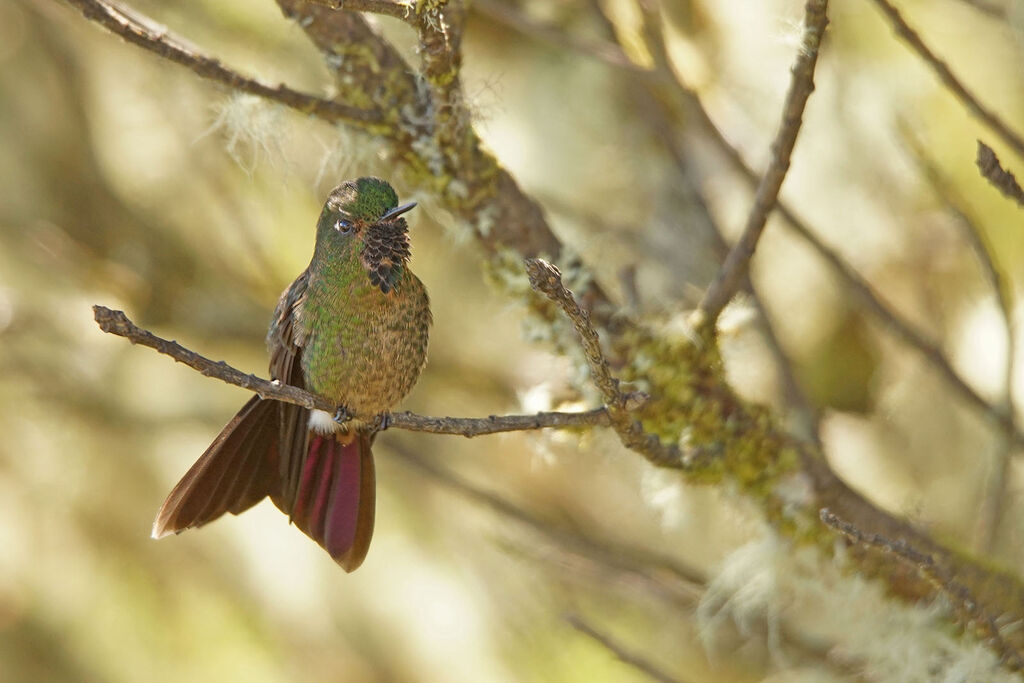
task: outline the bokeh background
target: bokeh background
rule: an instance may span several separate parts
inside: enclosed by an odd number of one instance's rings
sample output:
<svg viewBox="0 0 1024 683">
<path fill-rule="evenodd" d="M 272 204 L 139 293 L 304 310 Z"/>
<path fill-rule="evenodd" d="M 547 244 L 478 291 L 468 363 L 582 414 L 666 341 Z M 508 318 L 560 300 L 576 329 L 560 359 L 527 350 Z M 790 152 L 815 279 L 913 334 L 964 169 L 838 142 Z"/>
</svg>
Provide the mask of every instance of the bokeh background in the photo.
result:
<svg viewBox="0 0 1024 683">
<path fill-rule="evenodd" d="M 152 518 L 166 494 L 247 395 L 97 330 L 90 305 L 119 308 L 156 333 L 246 370 L 265 375 L 264 333 L 277 295 L 309 262 L 315 218 L 326 192 L 341 179 L 370 174 L 393 177 L 372 142 L 251 98 L 231 94 L 97 29 L 55 0 L 15 0 L 0 4 L 0 677 L 5 680 L 214 681 L 645 681 L 586 632 L 593 627 L 687 681 L 886 679 L 858 651 L 851 631 L 814 626 L 814 601 L 765 599 L 789 594 L 783 585 L 741 581 L 760 594 L 746 604 L 727 588 L 738 563 L 761 563 L 766 534 L 757 514 L 729 491 L 685 487 L 621 448 L 608 433 L 522 434 L 472 439 L 390 431 L 377 441 L 378 501 L 376 536 L 364 567 L 348 576 L 267 502 L 244 514 L 157 543 L 148 537 Z M 944 198 L 953 201 L 982 228 L 1005 275 L 1018 283 L 1024 256 L 1022 213 L 979 178 L 974 165 L 975 139 L 982 136 L 1020 178 L 1024 163 L 975 122 L 891 32 L 871 2 L 842 0 L 830 7 L 832 23 L 784 197 L 899 310 L 942 342 L 957 369 L 987 396 L 999 397 L 1008 350 L 997 301 Z M 464 80 L 480 133 L 500 160 L 543 206 L 557 231 L 623 304 L 663 322 L 691 307 L 716 268 L 713 247 L 671 158 L 631 102 L 630 76 L 567 42 L 556 45 L 518 32 L 485 8 L 471 12 L 465 36 Z M 817 257 L 770 221 L 753 272 L 802 383 L 823 414 L 822 434 L 835 470 L 866 496 L 950 542 L 1017 569 L 1024 560 L 1019 469 L 1008 469 L 1005 514 L 993 533 L 979 532 L 979 513 L 1001 447 L 988 422 L 952 396 L 933 370 L 861 311 Z M 435 319 L 427 371 L 404 407 L 426 414 L 468 416 L 583 406 L 571 388 L 571 366 L 522 329 L 523 310 L 492 284 L 471 237 L 430 197 L 395 180 L 401 195 L 422 202 L 412 216 L 413 265 L 432 295 Z M 663 3 L 673 65 L 698 90 L 719 126 L 757 169 L 766 162 L 799 31 L 800 2 L 684 1 Z M 329 78 L 314 49 L 271 2 L 135 0 L 131 6 L 245 73 L 323 93 Z M 909 20 L 986 102 L 1019 130 L 1024 122 L 1024 9 L 1012 0 L 993 15 L 956 0 L 901 3 Z M 777 406 L 780 386 L 743 301 L 723 321 L 729 372 L 743 395 Z M 714 219 L 735 237 L 751 204 L 749 190 L 700 138 L 686 142 Z M 512 10 L 587 42 L 608 39 L 589 2 L 507 2 Z M 628 50 L 637 27 L 636 7 L 626 0 L 603 2 Z M 380 28 L 414 60 L 412 37 L 398 22 L 379 20 Z M 956 192 L 937 192 L 922 169 L 922 153 Z"/>
</svg>

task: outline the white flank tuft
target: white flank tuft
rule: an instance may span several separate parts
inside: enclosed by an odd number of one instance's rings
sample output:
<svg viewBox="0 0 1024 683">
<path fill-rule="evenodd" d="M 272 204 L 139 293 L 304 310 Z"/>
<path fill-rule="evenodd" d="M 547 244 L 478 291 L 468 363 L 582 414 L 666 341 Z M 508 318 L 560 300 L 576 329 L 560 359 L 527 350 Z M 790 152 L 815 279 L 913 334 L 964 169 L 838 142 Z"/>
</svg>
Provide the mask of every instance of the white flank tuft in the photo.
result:
<svg viewBox="0 0 1024 683">
<path fill-rule="evenodd" d="M 311 411 L 308 424 L 310 429 L 320 434 L 326 435 L 335 433 L 341 430 L 341 426 L 330 413 L 320 410 L 315 409 Z"/>
</svg>

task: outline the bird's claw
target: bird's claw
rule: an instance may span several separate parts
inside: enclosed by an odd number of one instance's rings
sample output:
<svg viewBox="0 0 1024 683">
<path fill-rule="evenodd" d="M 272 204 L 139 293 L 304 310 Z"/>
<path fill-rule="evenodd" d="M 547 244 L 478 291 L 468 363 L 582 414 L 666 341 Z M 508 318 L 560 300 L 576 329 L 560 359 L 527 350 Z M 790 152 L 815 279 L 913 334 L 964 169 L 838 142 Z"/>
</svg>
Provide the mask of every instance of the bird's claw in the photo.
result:
<svg viewBox="0 0 1024 683">
<path fill-rule="evenodd" d="M 333 417 L 334 421 L 340 424 L 347 422 L 352 419 L 352 417 L 347 407 L 343 405 L 337 407 L 337 411 Z"/>
<path fill-rule="evenodd" d="M 389 428 L 392 422 L 392 419 L 390 413 L 382 413 L 377 415 L 373 427 L 374 431 L 377 432 L 383 431 Z"/>
</svg>

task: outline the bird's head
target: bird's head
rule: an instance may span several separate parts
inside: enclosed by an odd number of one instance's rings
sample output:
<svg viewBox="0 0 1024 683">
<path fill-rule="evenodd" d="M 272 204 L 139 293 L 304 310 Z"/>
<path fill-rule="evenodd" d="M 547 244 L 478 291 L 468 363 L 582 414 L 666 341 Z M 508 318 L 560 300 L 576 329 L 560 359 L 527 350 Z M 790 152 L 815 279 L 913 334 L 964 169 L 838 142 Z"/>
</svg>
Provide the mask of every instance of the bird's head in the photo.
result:
<svg viewBox="0 0 1024 683">
<path fill-rule="evenodd" d="M 317 250 L 327 257 L 346 255 L 357 258 L 366 271 L 369 281 L 386 294 L 397 287 L 411 254 L 406 220 L 401 216 L 415 206 L 415 202 L 399 205 L 396 192 L 386 181 L 373 177 L 364 177 L 356 180 L 346 181 L 332 190 L 325 204 L 318 223 L 317 238 Z"/>
</svg>

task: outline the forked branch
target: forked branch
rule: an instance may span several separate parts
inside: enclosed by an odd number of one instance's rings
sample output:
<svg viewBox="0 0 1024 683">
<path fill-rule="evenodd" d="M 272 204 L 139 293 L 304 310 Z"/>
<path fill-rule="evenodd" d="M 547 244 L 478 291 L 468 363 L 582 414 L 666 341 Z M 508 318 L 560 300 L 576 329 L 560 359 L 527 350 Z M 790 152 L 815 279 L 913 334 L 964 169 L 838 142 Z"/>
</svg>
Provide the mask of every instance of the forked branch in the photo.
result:
<svg viewBox="0 0 1024 683">
<path fill-rule="evenodd" d="M 769 215 L 777 203 L 778 195 L 789 168 L 791 155 L 799 132 L 806 103 L 814 88 L 813 78 L 821 43 L 828 23 L 827 12 L 828 0 L 807 0 L 802 39 L 799 53 L 792 69 L 792 80 L 785 100 L 780 127 L 771 148 L 772 153 L 769 166 L 760 182 L 741 237 L 728 254 L 717 276 L 706 292 L 692 320 L 694 327 L 699 329 L 714 324 L 722 310 L 740 288 L 748 271 L 750 262 Z"/>
</svg>

